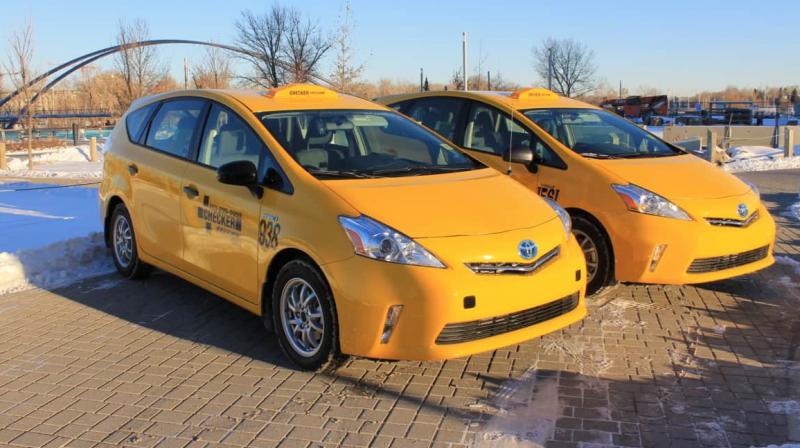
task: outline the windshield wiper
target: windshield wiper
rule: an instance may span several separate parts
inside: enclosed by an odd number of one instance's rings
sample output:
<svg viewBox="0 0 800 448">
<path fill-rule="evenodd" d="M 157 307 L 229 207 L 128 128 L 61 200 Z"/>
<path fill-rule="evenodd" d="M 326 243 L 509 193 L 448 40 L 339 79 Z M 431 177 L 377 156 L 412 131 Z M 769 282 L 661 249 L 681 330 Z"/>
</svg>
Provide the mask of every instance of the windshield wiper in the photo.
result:
<svg viewBox="0 0 800 448">
<path fill-rule="evenodd" d="M 620 158 L 618 157 L 620 156 L 607 154 L 590 152 L 586 152 L 584 153 L 580 153 L 581 156 L 589 158 L 605 159 Z"/>
<path fill-rule="evenodd" d="M 618 156 L 624 158 L 648 158 L 667 157 L 676 156 L 680 153 L 664 153 L 666 154 L 659 153 L 634 153 L 632 154 L 626 154 Z"/>
<path fill-rule="evenodd" d="M 417 166 L 410 166 L 399 168 L 376 169 L 369 172 L 371 174 L 380 175 L 403 174 L 424 174 L 450 172 L 465 171 L 472 169 L 473 168 L 468 167 L 438 166 L 428 165 L 419 165 Z"/>
<path fill-rule="evenodd" d="M 308 170 L 312 175 L 317 176 L 324 176 L 336 178 L 373 178 L 380 177 L 369 173 L 359 172 L 355 171 L 339 170 Z"/>
</svg>

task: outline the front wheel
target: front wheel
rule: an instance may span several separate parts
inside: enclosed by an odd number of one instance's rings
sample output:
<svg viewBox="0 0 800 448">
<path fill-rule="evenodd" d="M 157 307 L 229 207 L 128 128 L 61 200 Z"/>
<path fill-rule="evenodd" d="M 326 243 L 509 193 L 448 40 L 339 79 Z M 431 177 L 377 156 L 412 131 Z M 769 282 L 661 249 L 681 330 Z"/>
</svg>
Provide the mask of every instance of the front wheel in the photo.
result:
<svg viewBox="0 0 800 448">
<path fill-rule="evenodd" d="M 282 351 L 292 362 L 304 369 L 311 370 L 322 370 L 332 363 L 338 350 L 337 337 L 337 324 L 334 311 L 332 295 L 320 271 L 306 260 L 299 259 L 291 261 L 282 267 L 277 276 L 272 293 L 273 325 Z"/>
<path fill-rule="evenodd" d="M 612 256 L 610 244 L 602 231 L 590 220 L 581 216 L 572 216 L 573 228 L 573 234 L 585 257 L 587 270 L 587 295 L 595 294 L 604 287 L 611 284 L 613 271 L 612 266 Z"/>
</svg>

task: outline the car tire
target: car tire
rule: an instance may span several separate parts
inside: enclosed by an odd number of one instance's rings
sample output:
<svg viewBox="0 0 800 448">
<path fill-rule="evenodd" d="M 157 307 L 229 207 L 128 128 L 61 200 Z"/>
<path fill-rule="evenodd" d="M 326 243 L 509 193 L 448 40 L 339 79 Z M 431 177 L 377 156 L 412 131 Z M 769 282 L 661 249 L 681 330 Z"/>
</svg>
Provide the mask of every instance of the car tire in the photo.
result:
<svg viewBox="0 0 800 448">
<path fill-rule="evenodd" d="M 325 370 L 334 365 L 338 352 L 338 327 L 332 294 L 320 270 L 306 259 L 296 259 L 285 264 L 278 273 L 272 291 L 272 306 L 273 328 L 277 336 L 280 347 L 287 358 L 296 365 L 305 370 L 318 371 Z"/>
<path fill-rule="evenodd" d="M 580 215 L 572 217 L 573 233 L 586 258 L 587 270 L 587 286 L 586 295 L 593 295 L 613 283 L 613 257 L 610 244 L 603 231 L 590 219 Z"/>
<path fill-rule="evenodd" d="M 125 205 L 120 203 L 116 205 L 113 211 L 109 230 L 113 261 L 118 272 L 124 277 L 130 279 L 140 279 L 145 277 L 151 272 L 152 267 L 142 261 L 138 256 L 138 252 L 134 228 L 128 211 Z"/>
</svg>

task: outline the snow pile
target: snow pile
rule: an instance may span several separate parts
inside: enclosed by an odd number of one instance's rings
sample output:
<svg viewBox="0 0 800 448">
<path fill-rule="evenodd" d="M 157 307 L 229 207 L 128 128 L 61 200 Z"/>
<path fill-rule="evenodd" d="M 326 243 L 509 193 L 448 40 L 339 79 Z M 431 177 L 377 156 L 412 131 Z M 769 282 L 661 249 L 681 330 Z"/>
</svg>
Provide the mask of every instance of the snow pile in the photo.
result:
<svg viewBox="0 0 800 448">
<path fill-rule="evenodd" d="M 28 170 L 27 153 L 14 152 L 7 156 L 8 170 L 0 171 L 0 175 L 13 177 L 56 178 L 98 179 L 102 177 L 103 154 L 101 150 L 101 145 L 98 145 L 98 161 L 90 162 L 90 151 L 88 145 L 64 147 L 34 151 L 33 156 L 34 170 Z"/>
<path fill-rule="evenodd" d="M 740 146 L 727 149 L 727 154 L 729 157 L 728 163 L 724 165 L 725 170 L 731 172 L 760 171 L 800 168 L 800 150 L 800 146 L 795 146 L 795 153 L 799 155 L 789 158 L 784 158 L 783 154 L 783 150 L 765 146 Z"/>
<path fill-rule="evenodd" d="M 112 272 L 114 265 L 106 247 L 102 233 L 94 232 L 87 236 L 69 239 L 31 250 L 24 250 L 14 253 L 0 252 L 0 295 L 36 287 L 51 289 L 63 286 L 88 278 Z"/>
</svg>

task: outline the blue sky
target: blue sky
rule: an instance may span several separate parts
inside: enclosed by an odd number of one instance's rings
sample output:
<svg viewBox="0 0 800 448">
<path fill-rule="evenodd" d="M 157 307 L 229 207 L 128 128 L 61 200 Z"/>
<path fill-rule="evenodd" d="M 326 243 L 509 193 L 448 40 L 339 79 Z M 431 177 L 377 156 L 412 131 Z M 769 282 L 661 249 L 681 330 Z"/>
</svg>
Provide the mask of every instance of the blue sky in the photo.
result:
<svg viewBox="0 0 800 448">
<path fill-rule="evenodd" d="M 356 25 L 352 44 L 366 65 L 365 77 L 416 80 L 421 66 L 432 82 L 445 82 L 461 62 L 461 31 L 469 32 L 471 62 L 476 62 L 480 49 L 486 59 L 482 71 L 491 70 L 521 84 L 531 84 L 537 80 L 532 68 L 531 48 L 546 37 L 570 37 L 582 41 L 595 51 L 599 76 L 615 87 L 621 79 L 627 88 L 654 87 L 673 95 L 686 95 L 702 89 L 721 89 L 728 85 L 755 87 L 800 84 L 800 60 L 797 56 L 800 46 L 800 2 L 792 0 L 764 2 L 746 1 L 618 1 L 610 2 L 574 0 L 570 1 L 405 1 L 351 0 Z M 106 1 L 84 0 L 20 0 L 2 7 L 0 18 L 0 56 L 5 60 L 8 34 L 30 19 L 35 27 L 38 68 L 42 69 L 114 42 L 118 19 L 144 18 L 149 24 L 153 38 L 180 38 L 232 42 L 235 37 L 234 23 L 242 10 L 264 11 L 269 1 L 223 0 L 164 0 Z M 332 33 L 345 0 L 315 1 L 283 1 L 283 5 L 295 6 Z M 159 49 L 162 59 L 170 63 L 175 77 L 182 80 L 182 59 L 200 57 L 201 51 L 185 46 L 170 46 Z"/>
</svg>

